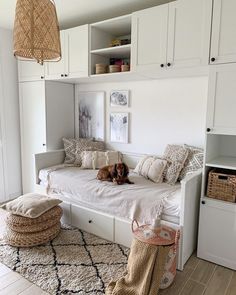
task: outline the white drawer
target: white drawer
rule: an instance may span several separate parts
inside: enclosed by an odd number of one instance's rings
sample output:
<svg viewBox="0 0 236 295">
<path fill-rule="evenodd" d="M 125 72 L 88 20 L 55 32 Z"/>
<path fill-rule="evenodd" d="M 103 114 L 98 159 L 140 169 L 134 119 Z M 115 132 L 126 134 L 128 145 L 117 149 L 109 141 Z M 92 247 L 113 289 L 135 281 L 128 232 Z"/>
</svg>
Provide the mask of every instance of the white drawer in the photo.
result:
<svg viewBox="0 0 236 295">
<path fill-rule="evenodd" d="M 115 237 L 114 241 L 119 244 L 123 245 L 127 247 L 130 247 L 132 242 L 133 236 L 131 228 L 131 221 L 127 221 L 123 219 L 117 218 L 115 218 Z"/>
<path fill-rule="evenodd" d="M 63 210 L 63 215 L 61 221 L 62 223 L 70 225 L 71 223 L 71 204 L 63 201 L 61 204 L 58 205 L 61 206 Z"/>
<path fill-rule="evenodd" d="M 114 217 L 110 215 L 105 214 L 96 212 L 96 211 L 81 207 L 75 205 L 71 205 L 71 219 L 72 225 L 73 225 L 83 230 L 96 235 L 105 239 L 112 241 L 114 241 Z"/>
</svg>

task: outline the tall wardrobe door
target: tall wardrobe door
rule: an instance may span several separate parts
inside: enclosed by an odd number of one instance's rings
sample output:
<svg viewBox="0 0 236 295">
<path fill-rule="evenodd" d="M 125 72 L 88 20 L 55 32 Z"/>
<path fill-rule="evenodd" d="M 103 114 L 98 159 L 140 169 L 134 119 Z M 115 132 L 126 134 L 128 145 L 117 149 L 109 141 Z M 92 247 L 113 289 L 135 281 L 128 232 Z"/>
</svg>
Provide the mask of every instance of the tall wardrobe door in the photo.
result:
<svg viewBox="0 0 236 295">
<path fill-rule="evenodd" d="M 35 175 L 34 154 L 46 151 L 46 130 L 45 107 L 45 82 L 41 81 L 31 82 L 20 83 L 20 97 L 21 119 L 21 138 L 22 160 L 22 173 L 23 193 L 34 192 L 35 179 Z"/>
<path fill-rule="evenodd" d="M 0 118 L 0 203 L 5 201 L 6 199 L 5 193 L 4 176 L 4 171 L 3 164 L 4 166 L 3 159 L 3 147 L 2 143 L 1 126 L 1 117 Z M 1 113 L 0 115 L 1 116 Z"/>
</svg>

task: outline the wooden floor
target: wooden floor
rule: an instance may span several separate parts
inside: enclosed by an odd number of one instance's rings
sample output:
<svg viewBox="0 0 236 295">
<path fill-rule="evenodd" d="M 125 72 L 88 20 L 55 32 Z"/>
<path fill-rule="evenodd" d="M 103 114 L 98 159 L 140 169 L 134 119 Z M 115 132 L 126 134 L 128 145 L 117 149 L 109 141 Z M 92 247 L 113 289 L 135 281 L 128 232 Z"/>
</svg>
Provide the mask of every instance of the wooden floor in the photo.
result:
<svg viewBox="0 0 236 295">
<path fill-rule="evenodd" d="M 198 259 L 194 254 L 187 263 L 183 272 L 178 272 L 174 283 L 167 289 L 160 292 L 161 295 L 231 295 L 236 295 L 236 272 L 209 262 Z M 19 294 L 24 295 L 37 295 L 42 294 L 46 295 L 47 293 L 25 279 L 17 273 L 12 271 L 0 263 L 0 295 L 4 294 L 9 295 L 15 295 Z M 0 234 L 4 233 L 5 225 L 5 212 L 0 209 Z"/>
</svg>

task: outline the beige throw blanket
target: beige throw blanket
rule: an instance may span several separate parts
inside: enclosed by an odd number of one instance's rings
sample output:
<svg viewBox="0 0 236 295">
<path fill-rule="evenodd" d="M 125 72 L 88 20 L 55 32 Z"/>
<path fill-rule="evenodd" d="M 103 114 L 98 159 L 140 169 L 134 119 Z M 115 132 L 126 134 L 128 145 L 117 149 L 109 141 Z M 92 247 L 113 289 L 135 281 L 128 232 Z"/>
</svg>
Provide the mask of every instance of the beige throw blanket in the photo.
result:
<svg viewBox="0 0 236 295">
<path fill-rule="evenodd" d="M 159 286 L 163 275 L 165 262 L 170 249 L 170 246 L 159 246 L 147 244 L 140 241 L 134 238 L 131 248 L 129 259 L 128 258 L 127 274 L 116 282 L 112 281 L 108 286 L 106 290 L 106 295 L 157 295 L 159 291 Z"/>
</svg>

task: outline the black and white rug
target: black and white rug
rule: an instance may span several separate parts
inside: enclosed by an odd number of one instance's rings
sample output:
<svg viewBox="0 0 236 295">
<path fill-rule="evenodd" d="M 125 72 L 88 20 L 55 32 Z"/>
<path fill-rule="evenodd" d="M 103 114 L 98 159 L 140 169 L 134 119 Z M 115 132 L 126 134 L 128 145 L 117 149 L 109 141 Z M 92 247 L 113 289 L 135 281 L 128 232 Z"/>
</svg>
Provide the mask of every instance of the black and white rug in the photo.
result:
<svg viewBox="0 0 236 295">
<path fill-rule="evenodd" d="M 0 262 L 6 265 L 40 287 L 47 292 L 53 294 L 78 294 L 82 295 L 87 294 L 104 294 L 106 287 L 111 280 L 120 278 L 126 269 L 128 254 L 129 249 L 114 243 L 109 242 L 105 240 L 75 228 L 64 226 L 56 239 L 46 245 L 30 248 L 15 248 L 6 244 L 3 239 L 0 239 Z"/>
</svg>

